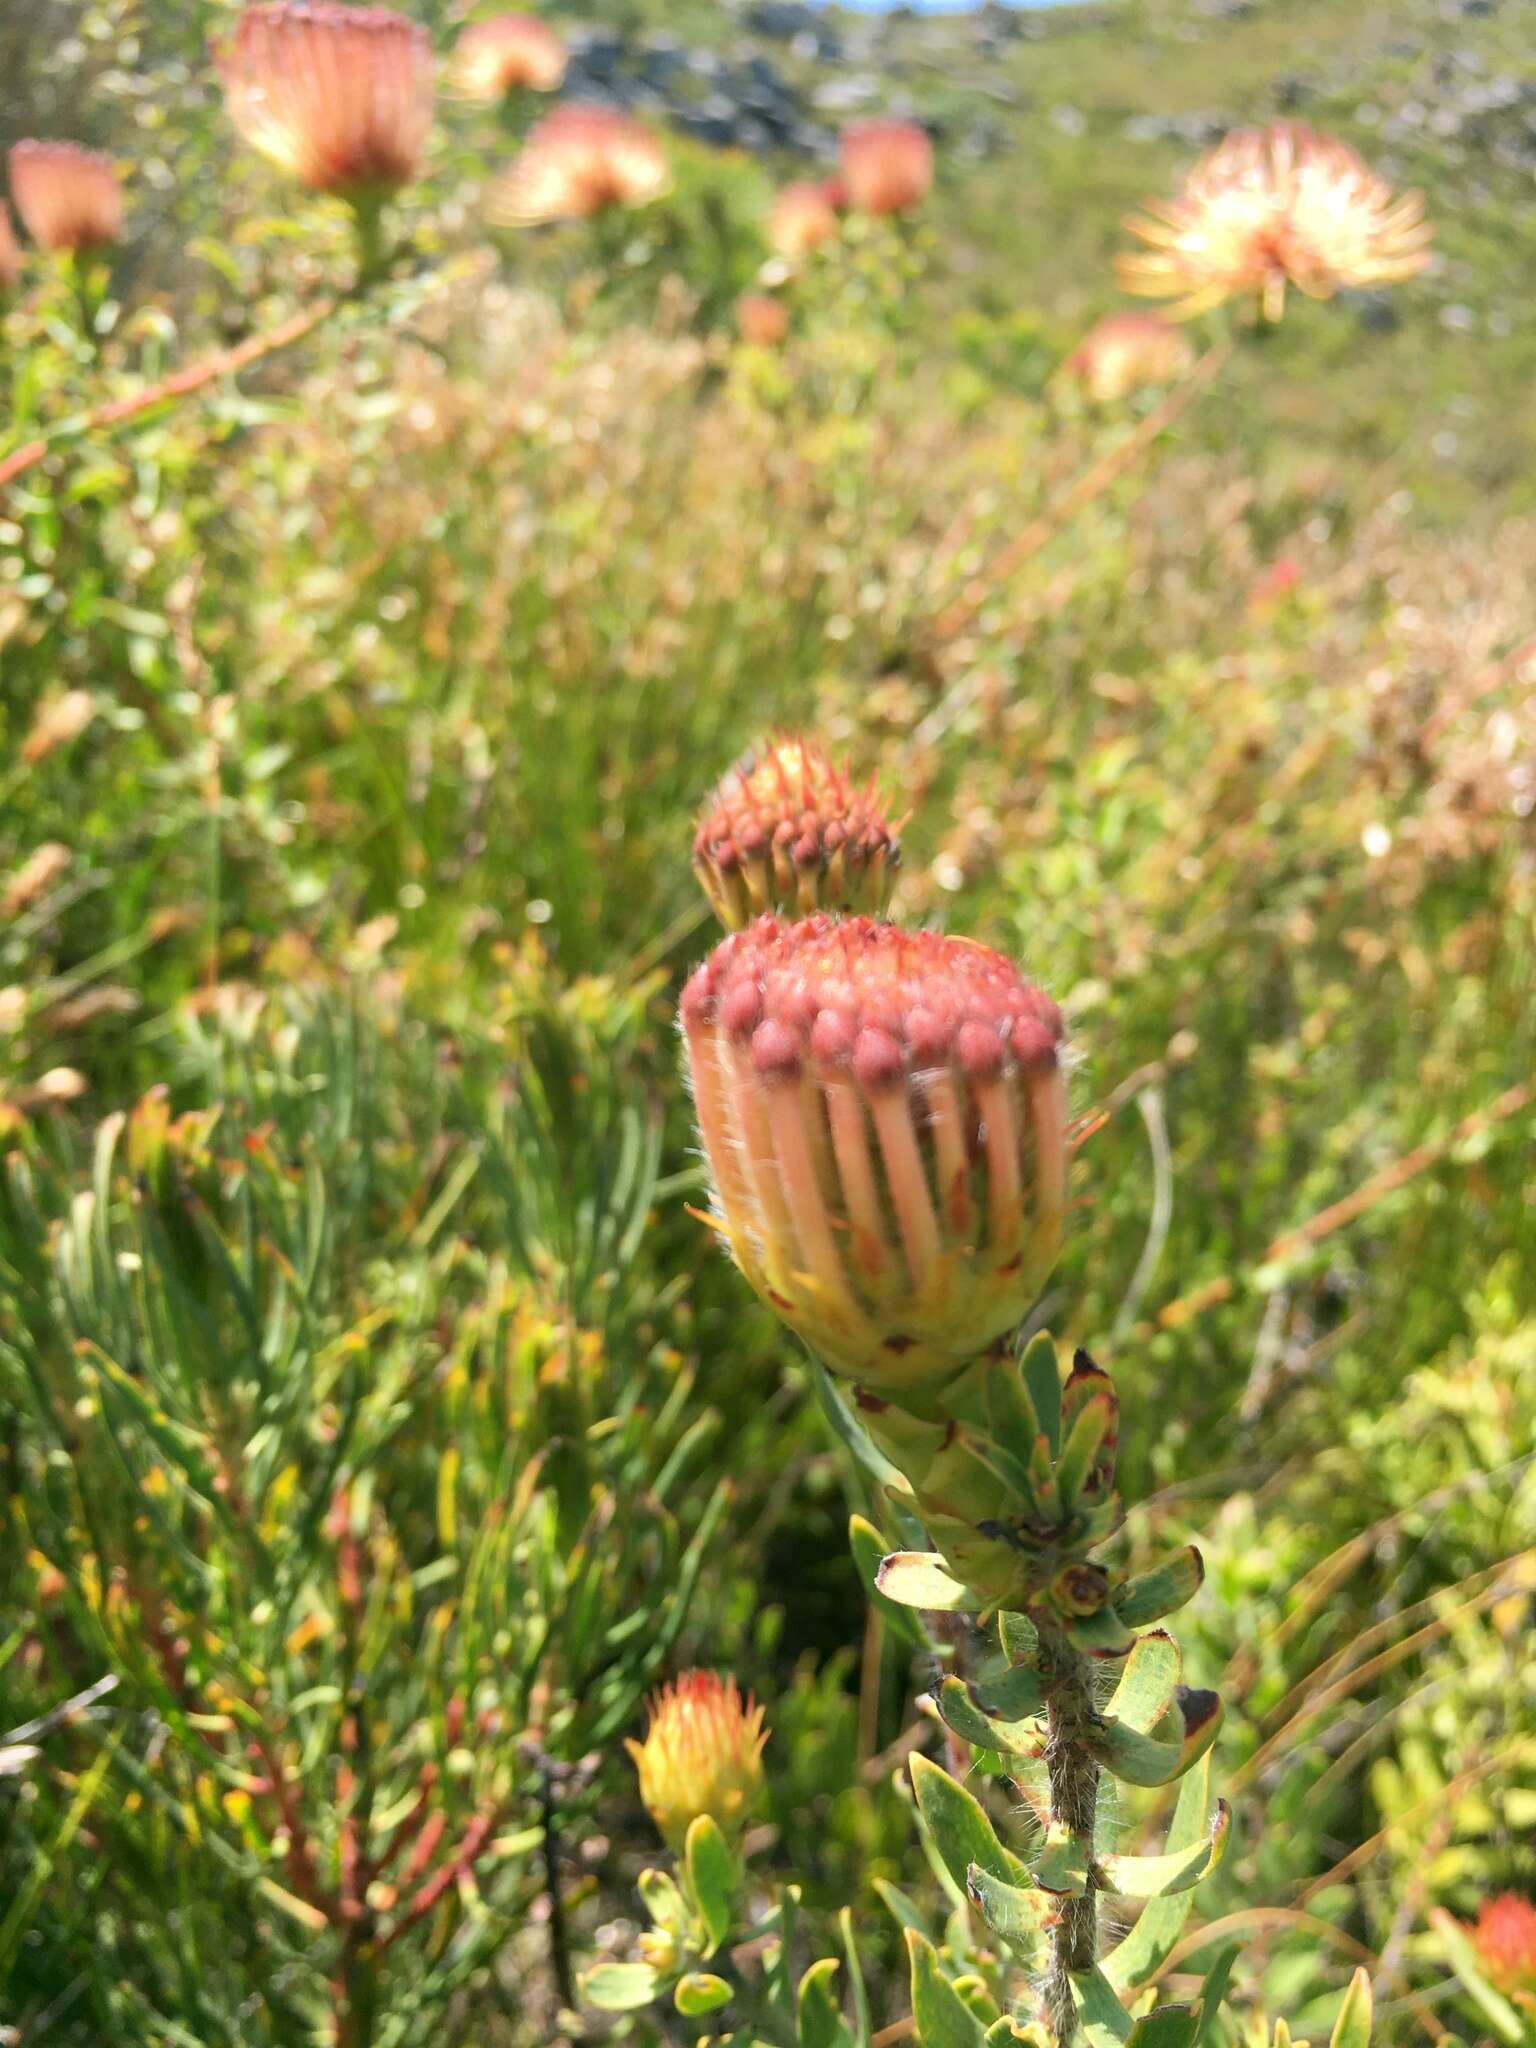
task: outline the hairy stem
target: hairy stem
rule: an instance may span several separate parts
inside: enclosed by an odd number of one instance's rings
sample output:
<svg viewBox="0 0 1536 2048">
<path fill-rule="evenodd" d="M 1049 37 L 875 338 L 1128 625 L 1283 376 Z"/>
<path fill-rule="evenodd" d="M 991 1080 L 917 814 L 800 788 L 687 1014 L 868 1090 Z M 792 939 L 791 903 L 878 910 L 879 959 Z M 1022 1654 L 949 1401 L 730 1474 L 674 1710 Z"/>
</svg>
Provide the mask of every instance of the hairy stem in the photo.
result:
<svg viewBox="0 0 1536 2048">
<path fill-rule="evenodd" d="M 1065 2045 L 1077 2034 L 1078 2022 L 1071 1977 L 1092 1967 L 1097 1955 L 1097 1901 L 1092 1874 L 1099 1768 L 1089 1753 L 1084 1738 L 1096 1711 L 1089 1661 L 1063 1637 L 1041 1637 L 1041 1666 L 1047 1701 L 1047 1768 L 1053 1816 L 1082 1844 L 1090 1874 L 1084 1895 L 1063 1900 L 1051 1939 L 1051 1957 L 1046 1990 L 1048 2014 L 1057 2040 Z"/>
</svg>

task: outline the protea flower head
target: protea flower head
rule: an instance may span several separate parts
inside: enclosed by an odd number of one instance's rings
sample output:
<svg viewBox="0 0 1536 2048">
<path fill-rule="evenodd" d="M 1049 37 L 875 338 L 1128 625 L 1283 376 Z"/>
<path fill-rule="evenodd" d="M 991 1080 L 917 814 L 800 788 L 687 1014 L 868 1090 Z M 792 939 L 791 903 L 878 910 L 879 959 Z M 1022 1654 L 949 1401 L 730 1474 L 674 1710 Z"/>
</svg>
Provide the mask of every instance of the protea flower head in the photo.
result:
<svg viewBox="0 0 1536 2048">
<path fill-rule="evenodd" d="M 230 41 L 215 53 L 231 119 L 247 142 L 307 188 L 359 201 L 401 186 L 416 176 L 425 151 L 433 113 L 433 60 L 424 30 L 385 8 L 309 3 L 305 0 L 264 0 L 243 10 Z"/>
<path fill-rule="evenodd" d="M 534 126 L 520 156 L 492 194 L 491 217 L 510 225 L 535 225 L 554 221 L 587 218 L 613 207 L 639 206 L 661 195 L 669 180 L 663 145 L 648 127 L 628 115 L 604 106 L 573 103 L 558 107 Z"/>
<path fill-rule="evenodd" d="M 83 254 L 112 245 L 122 232 L 123 194 L 117 171 L 109 156 L 72 142 L 24 139 L 11 146 L 8 161 L 12 200 L 23 227 L 40 249 L 57 254 Z"/>
<path fill-rule="evenodd" d="M 933 181 L 934 161 L 932 144 L 925 130 L 912 121 L 882 116 L 850 124 L 840 136 L 840 182 L 852 210 L 873 215 L 889 215 L 913 209 L 927 197 Z"/>
<path fill-rule="evenodd" d="M 1503 1992 L 1536 1994 L 1536 1905 L 1512 1892 L 1482 1902 L 1471 1934 L 1478 1958 L 1489 1979 Z"/>
<path fill-rule="evenodd" d="M 798 181 L 782 187 L 770 207 L 765 230 L 768 243 L 780 256 L 798 260 L 836 237 L 840 229 L 840 207 L 830 181 Z"/>
<path fill-rule="evenodd" d="M 734 930 L 768 909 L 805 913 L 818 909 L 883 910 L 900 856 L 898 828 L 886 815 L 874 783 L 858 789 L 818 742 L 800 735 L 782 735 L 749 751 L 725 776 L 706 804 L 695 833 L 693 861 L 696 874 L 722 924 Z"/>
<path fill-rule="evenodd" d="M 1105 316 L 1090 329 L 1065 363 L 1065 371 L 1096 403 L 1113 403 L 1144 387 L 1170 384 L 1184 374 L 1194 362 L 1194 350 L 1186 333 L 1158 314 L 1130 311 Z"/>
<path fill-rule="evenodd" d="M 684 986 L 681 1011 L 698 1121 L 714 1184 L 717 1226 L 751 1285 L 832 1369 L 872 1389 L 905 1394 L 943 1387 L 1024 1316 L 1058 1255 L 1066 1197 L 1068 1145 L 1060 1012 L 1006 957 L 967 940 L 820 913 L 794 924 L 769 915 L 724 940 Z"/>
<path fill-rule="evenodd" d="M 736 307 L 737 326 L 743 340 L 756 346 L 771 348 L 781 344 L 788 333 L 790 322 L 789 309 L 782 300 L 765 293 L 746 293 L 738 299 Z"/>
<path fill-rule="evenodd" d="M 693 1820 L 708 1815 L 728 1838 L 740 1834 L 763 1788 L 762 1752 L 767 1740 L 763 1711 L 748 1694 L 744 1699 L 735 1678 L 723 1679 L 712 1671 L 694 1670 L 659 1690 L 648 1703 L 648 1727 L 644 1742 L 625 1741 L 637 1768 L 642 1801 L 662 1836 L 674 1850 L 681 1850 Z"/>
<path fill-rule="evenodd" d="M 22 271 L 22 254 L 16 239 L 9 209 L 0 201 L 0 289 L 11 289 L 18 281 Z"/>
<path fill-rule="evenodd" d="M 524 14 L 506 14 L 470 24 L 460 35 L 452 57 L 451 76 L 456 89 L 469 99 L 492 102 L 516 90 L 555 91 L 564 79 L 568 61 L 566 46 L 557 33 L 544 22 Z"/>
<path fill-rule="evenodd" d="M 1150 248 L 1121 257 L 1118 270 L 1124 287 L 1137 294 L 1173 300 L 1176 317 L 1195 316 L 1236 295 L 1254 294 L 1265 319 L 1280 318 L 1288 284 L 1322 300 L 1344 287 L 1361 287 L 1402 280 L 1425 269 L 1432 232 L 1424 220 L 1421 194 L 1398 194 L 1346 144 L 1296 123 L 1278 122 L 1264 129 L 1233 132 L 1197 163 L 1176 200 L 1149 204 L 1147 213 L 1126 223 Z"/>
</svg>

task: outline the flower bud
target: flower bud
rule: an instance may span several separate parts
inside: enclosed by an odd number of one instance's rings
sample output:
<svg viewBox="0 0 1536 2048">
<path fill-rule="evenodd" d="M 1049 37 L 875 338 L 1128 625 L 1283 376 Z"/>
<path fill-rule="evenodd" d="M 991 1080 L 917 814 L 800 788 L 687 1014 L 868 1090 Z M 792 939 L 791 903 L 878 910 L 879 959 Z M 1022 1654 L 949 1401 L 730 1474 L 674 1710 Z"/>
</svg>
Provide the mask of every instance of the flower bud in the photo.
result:
<svg viewBox="0 0 1536 2048">
<path fill-rule="evenodd" d="M 638 1773 L 642 1801 L 668 1846 L 680 1852 L 692 1821 L 707 1814 L 729 1838 L 739 1835 L 761 1791 L 763 1780 L 761 1757 L 767 1739 L 762 1710 L 749 1695 L 744 1699 L 736 1682 L 708 1671 L 690 1671 L 662 1689 L 649 1701 L 649 1723 L 644 1742 L 625 1741 Z"/>
<path fill-rule="evenodd" d="M 1145 387 L 1171 384 L 1187 372 L 1194 362 L 1194 350 L 1186 332 L 1154 313 L 1124 312 L 1107 316 L 1090 329 L 1064 365 L 1066 375 L 1078 383 L 1089 398 L 1099 404 L 1113 403 Z"/>
<path fill-rule="evenodd" d="M 889 215 L 910 210 L 926 199 L 933 181 L 934 162 L 932 144 L 925 130 L 913 122 L 894 118 L 877 118 L 849 124 L 840 137 L 840 181 L 852 210 L 873 215 Z"/>
<path fill-rule="evenodd" d="M 768 215 L 765 231 L 768 244 L 779 254 L 790 259 L 801 258 L 838 236 L 840 228 L 839 207 L 829 181 L 798 181 L 785 186 L 775 197 Z"/>
<path fill-rule="evenodd" d="M 695 829 L 694 870 L 721 922 L 734 931 L 765 910 L 848 909 L 874 913 L 883 909 L 900 856 L 898 829 L 886 816 L 873 783 L 858 790 L 818 743 L 802 736 L 785 736 L 752 750 L 721 780 Z"/>
<path fill-rule="evenodd" d="M 491 218 L 506 224 L 526 226 L 593 216 L 614 207 L 639 206 L 659 196 L 669 182 L 666 156 L 658 139 L 645 125 L 626 114 L 604 106 L 570 103 L 556 108 L 535 125 L 519 158 L 498 184 L 491 198 Z"/>
<path fill-rule="evenodd" d="M 12 200 L 23 227 L 40 248 L 51 253 L 82 254 L 114 244 L 121 232 L 123 212 L 122 188 L 115 168 L 108 156 L 71 142 L 20 140 L 11 147 L 8 162 Z"/>
<path fill-rule="evenodd" d="M 681 1009 L 698 1120 L 714 1183 L 717 1226 L 752 1286 L 835 1372 L 879 1390 L 936 1389 L 951 1380 L 1026 1313 L 1058 1256 L 1066 1198 L 1068 1146 L 1060 1011 L 1003 956 L 969 940 L 901 930 L 868 918 L 815 916 L 794 924 L 769 916 L 723 941 L 684 987 Z"/>
<path fill-rule="evenodd" d="M 547 24 L 529 15 L 507 14 L 470 24 L 460 36 L 452 57 L 451 76 L 455 88 L 467 98 L 492 102 L 515 90 L 555 91 L 564 80 L 568 59 L 564 42 Z"/>
<path fill-rule="evenodd" d="M 215 53 L 231 119 L 249 144 L 307 187 L 355 201 L 377 196 L 410 181 L 419 170 L 432 122 L 434 70 L 426 32 L 400 15 L 382 8 L 272 0 L 245 8 L 227 45 Z"/>
</svg>

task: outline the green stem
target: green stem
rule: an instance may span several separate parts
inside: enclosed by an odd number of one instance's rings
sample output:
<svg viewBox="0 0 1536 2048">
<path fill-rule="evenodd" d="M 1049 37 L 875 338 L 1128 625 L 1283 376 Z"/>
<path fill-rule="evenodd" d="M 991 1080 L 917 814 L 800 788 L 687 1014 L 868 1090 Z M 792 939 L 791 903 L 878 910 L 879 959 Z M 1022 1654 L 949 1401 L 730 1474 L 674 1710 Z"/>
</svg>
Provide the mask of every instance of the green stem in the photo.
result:
<svg viewBox="0 0 1536 2048">
<path fill-rule="evenodd" d="M 390 252 L 386 244 L 383 228 L 383 195 L 377 191 L 358 194 L 351 200 L 357 243 L 357 272 L 355 289 L 360 292 L 370 288 L 381 276 L 387 264 Z"/>
<path fill-rule="evenodd" d="M 1071 1978 L 1091 1968 L 1097 1957 L 1098 1914 L 1094 1881 L 1094 1838 L 1099 1772 L 1084 1739 L 1096 1712 L 1091 1665 L 1064 1636 L 1041 1633 L 1041 1669 L 1047 1703 L 1046 1761 L 1053 1819 L 1065 1825 L 1082 1848 L 1090 1876 L 1083 1896 L 1064 1899 L 1051 1938 L 1051 1957 L 1045 1993 L 1049 2018 L 1058 2043 L 1069 2043 L 1078 2031 L 1078 2018 Z"/>
</svg>

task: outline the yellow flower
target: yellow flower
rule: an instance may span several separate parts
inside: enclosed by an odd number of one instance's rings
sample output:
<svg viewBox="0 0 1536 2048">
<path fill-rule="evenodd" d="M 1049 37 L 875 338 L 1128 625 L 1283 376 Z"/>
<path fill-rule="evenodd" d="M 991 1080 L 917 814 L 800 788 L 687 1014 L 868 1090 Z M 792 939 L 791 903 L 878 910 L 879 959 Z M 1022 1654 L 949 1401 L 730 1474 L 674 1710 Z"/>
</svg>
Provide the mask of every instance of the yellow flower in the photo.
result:
<svg viewBox="0 0 1536 2048">
<path fill-rule="evenodd" d="M 1425 269 L 1432 232 L 1424 220 L 1421 194 L 1397 194 L 1345 144 L 1298 123 L 1281 122 L 1264 129 L 1235 131 L 1197 163 L 1176 200 L 1149 204 L 1148 213 L 1126 223 L 1150 248 L 1121 257 L 1118 273 L 1125 288 L 1140 295 L 1172 299 L 1177 317 L 1194 316 L 1238 294 L 1255 293 L 1265 318 L 1279 319 L 1288 285 L 1324 300 L 1343 287 L 1363 287 L 1405 279 Z"/>
<path fill-rule="evenodd" d="M 762 1751 L 767 1739 L 762 1710 L 749 1695 L 744 1699 L 736 1682 L 708 1671 L 690 1671 L 659 1691 L 649 1703 L 649 1723 L 644 1742 L 625 1741 L 638 1773 L 642 1800 L 665 1841 L 680 1852 L 692 1821 L 707 1814 L 729 1838 L 740 1834 L 763 1788 Z"/>
</svg>

